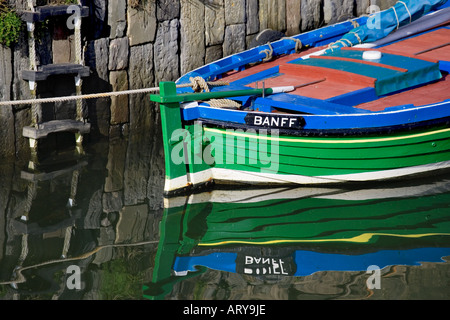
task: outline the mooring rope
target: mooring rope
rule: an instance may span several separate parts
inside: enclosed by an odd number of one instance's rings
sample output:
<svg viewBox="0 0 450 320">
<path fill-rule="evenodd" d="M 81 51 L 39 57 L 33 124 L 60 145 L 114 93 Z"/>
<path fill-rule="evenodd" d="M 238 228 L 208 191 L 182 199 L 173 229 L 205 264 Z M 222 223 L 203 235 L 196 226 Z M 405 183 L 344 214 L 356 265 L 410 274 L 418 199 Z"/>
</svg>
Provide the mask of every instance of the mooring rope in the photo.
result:
<svg viewBox="0 0 450 320">
<path fill-rule="evenodd" d="M 160 87 L 152 87 L 148 88 L 120 91 L 89 94 L 71 96 L 57 97 L 47 98 L 31 99 L 11 101 L 0 101 L 0 106 L 6 106 L 19 105 L 40 103 L 63 102 L 76 100 L 83 99 L 89 99 L 110 97 L 123 95 L 138 94 L 145 93 L 158 92 Z M 214 82 L 208 82 L 208 86 L 221 86 L 228 85 L 228 82 L 220 81 Z M 193 85 L 191 82 L 186 84 L 180 84 L 175 87 L 180 88 L 192 87 Z"/>
</svg>

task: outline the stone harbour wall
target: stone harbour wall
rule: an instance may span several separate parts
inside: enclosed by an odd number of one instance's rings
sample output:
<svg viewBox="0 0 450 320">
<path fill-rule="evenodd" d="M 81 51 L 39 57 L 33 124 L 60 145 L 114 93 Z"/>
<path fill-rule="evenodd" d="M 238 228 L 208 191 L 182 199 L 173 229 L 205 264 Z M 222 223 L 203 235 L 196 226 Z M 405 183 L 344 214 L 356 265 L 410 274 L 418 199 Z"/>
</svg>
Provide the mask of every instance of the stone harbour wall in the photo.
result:
<svg viewBox="0 0 450 320">
<path fill-rule="evenodd" d="M 260 31 L 267 29 L 277 30 L 289 36 L 364 14 L 369 6 L 374 4 L 384 9 L 394 4 L 393 0 L 155 0 L 83 0 L 82 4 L 90 7 L 90 16 L 83 19 L 82 27 L 85 64 L 91 68 L 91 76 L 83 80 L 83 93 L 92 93 L 144 88 L 156 86 L 158 82 L 175 80 L 183 74 L 204 64 L 249 48 L 251 42 Z M 91 137 L 111 137 L 130 133 L 151 126 L 149 112 L 157 112 L 155 106 L 150 103 L 148 96 L 143 94 L 90 100 L 86 104 L 86 114 L 93 127 Z M 20 42 L 10 48 L 0 45 L 0 100 L 14 100 L 30 98 L 30 94 L 27 83 L 20 78 L 20 71 L 29 66 L 27 35 L 24 29 Z M 21 135 L 22 126 L 30 124 L 29 106 L 5 107 L 0 109 L 0 157 L 26 155 L 28 151 L 27 141 Z M 73 55 L 73 35 L 54 25 L 39 31 L 37 47 L 38 63 L 43 64 L 69 61 Z M 69 78 L 67 88 L 63 88 L 62 80 L 58 80 L 54 83 L 38 84 L 39 97 L 69 95 L 74 93 L 73 84 Z M 74 103 L 44 106 L 47 119 L 74 116 Z M 27 0 L 9 0 L 10 4 L 19 11 L 27 8 Z"/>
</svg>

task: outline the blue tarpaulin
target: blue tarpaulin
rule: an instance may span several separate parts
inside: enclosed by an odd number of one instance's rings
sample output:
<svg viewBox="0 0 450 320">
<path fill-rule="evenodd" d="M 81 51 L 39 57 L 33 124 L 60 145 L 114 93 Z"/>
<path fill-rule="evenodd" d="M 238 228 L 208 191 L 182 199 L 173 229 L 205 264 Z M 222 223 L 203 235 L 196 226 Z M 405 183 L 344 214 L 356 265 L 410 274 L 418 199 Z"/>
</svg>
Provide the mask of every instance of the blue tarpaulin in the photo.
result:
<svg viewBox="0 0 450 320">
<path fill-rule="evenodd" d="M 352 30 L 341 38 L 340 40 L 330 45 L 328 52 L 334 51 L 346 46 L 348 47 L 362 43 L 373 42 L 383 38 L 399 28 L 416 20 L 428 13 L 439 8 L 447 2 L 447 0 L 402 0 L 404 1 L 399 1 L 392 7 L 386 10 L 377 12 L 373 14 L 368 18 L 367 23 Z"/>
</svg>

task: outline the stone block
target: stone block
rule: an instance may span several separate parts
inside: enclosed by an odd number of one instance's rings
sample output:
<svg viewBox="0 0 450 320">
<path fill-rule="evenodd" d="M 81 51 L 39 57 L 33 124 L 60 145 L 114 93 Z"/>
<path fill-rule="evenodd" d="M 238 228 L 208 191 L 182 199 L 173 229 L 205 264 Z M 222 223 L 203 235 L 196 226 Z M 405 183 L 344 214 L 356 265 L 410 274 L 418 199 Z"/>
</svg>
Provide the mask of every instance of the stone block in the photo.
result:
<svg viewBox="0 0 450 320">
<path fill-rule="evenodd" d="M 88 42 L 85 53 L 85 64 L 89 66 L 92 72 L 91 76 L 83 80 L 83 93 L 94 93 L 111 91 L 111 86 L 109 83 L 109 72 L 108 68 L 109 54 L 109 46 L 110 42 L 109 38 L 102 38 L 100 39 Z M 97 99 L 90 99 L 86 100 L 89 116 L 89 121 L 95 124 L 92 128 L 90 135 L 94 136 L 98 135 L 103 136 L 109 136 L 110 117 L 110 98 L 101 98 Z"/>
<path fill-rule="evenodd" d="M 151 161 L 152 157 L 155 152 L 152 150 L 151 139 L 154 139 L 148 132 L 152 132 L 151 128 L 146 130 L 147 135 L 139 133 L 137 134 L 129 134 L 128 143 L 126 154 L 124 174 L 124 205 L 126 206 L 139 204 L 145 202 L 147 198 L 148 181 L 150 177 L 150 169 L 152 165 Z"/>
<path fill-rule="evenodd" d="M 89 1 L 84 1 L 83 5 L 88 5 L 90 8 L 90 13 L 89 17 L 83 20 L 83 24 L 85 27 L 87 22 L 90 27 L 85 29 L 90 38 L 97 39 L 110 36 L 109 28 L 107 24 L 108 14 L 108 1 L 102 0 L 93 0 Z"/>
<path fill-rule="evenodd" d="M 368 10 L 371 4 L 371 0 L 356 0 L 355 3 L 354 3 L 356 16 L 360 16 L 365 14 L 369 14 Z"/>
<path fill-rule="evenodd" d="M 112 125 L 129 122 L 129 114 L 128 95 L 112 96 L 110 110 L 111 108 L 111 115 L 110 122 Z M 121 91 L 128 90 L 128 76 L 126 71 L 122 70 L 123 71 L 114 71 L 110 72 L 110 83 L 112 87 L 112 91 Z"/>
<path fill-rule="evenodd" d="M 85 64 L 90 67 L 90 70 L 94 73 L 94 77 L 97 77 L 101 80 L 107 82 L 109 81 L 108 72 L 109 50 L 109 42 L 110 42 L 108 38 L 103 38 L 93 41 L 89 41 L 86 47 L 85 56 Z"/>
<path fill-rule="evenodd" d="M 143 5 L 135 6 L 130 5 L 130 0 L 129 3 L 127 13 L 127 19 L 128 23 L 127 34 L 130 40 L 130 45 L 133 46 L 150 42 L 153 42 L 155 38 L 157 26 L 156 15 L 156 1 L 145 1 Z"/>
<path fill-rule="evenodd" d="M 143 45 L 135 46 L 130 47 L 130 55 L 128 73 L 129 85 L 130 89 L 140 89 L 154 86 L 153 46 L 153 44 L 148 43 Z M 143 130 L 150 125 L 149 118 L 149 112 L 151 112 L 151 103 L 148 94 L 134 94 L 129 96 L 130 124 L 130 132 L 137 130 Z"/>
<path fill-rule="evenodd" d="M 13 106 L 4 106 L 0 108 L 0 158 L 4 159 L 7 157 L 13 157 L 15 154 L 15 149 L 14 122 Z M 12 60 L 11 49 L 0 45 L 0 101 L 11 101 L 12 72 Z"/>
<path fill-rule="evenodd" d="M 109 57 L 108 70 L 122 70 L 127 68 L 128 66 L 129 46 L 129 42 L 128 37 L 122 37 L 124 38 L 119 38 L 111 40 L 110 44 L 109 53 Z"/>
<path fill-rule="evenodd" d="M 109 192 L 103 193 L 102 200 L 103 212 L 108 213 L 114 212 L 118 212 L 122 209 L 123 205 L 123 198 L 122 200 L 123 195 L 121 191 L 117 191 L 119 192 Z"/>
<path fill-rule="evenodd" d="M 104 191 L 107 193 L 118 192 L 124 188 L 124 173 L 125 163 L 127 148 L 127 144 L 125 139 L 118 139 L 113 141 L 109 144 L 108 159 L 106 167 L 108 173 L 105 179 Z"/>
<path fill-rule="evenodd" d="M 286 4 L 285 0 L 269 0 L 268 3 L 268 15 L 269 13 L 268 22 L 268 28 L 271 29 L 279 31 L 284 31 L 286 28 Z"/>
<path fill-rule="evenodd" d="M 395 5 L 398 1 L 396 0 L 380 0 L 376 1 L 371 1 L 371 4 L 374 4 L 379 6 L 381 10 L 385 10 Z"/>
<path fill-rule="evenodd" d="M 315 29 L 320 26 L 321 20 L 321 12 L 322 8 L 321 1 L 311 0 L 301 0 L 301 30 L 302 32 L 310 30 Z"/>
<path fill-rule="evenodd" d="M 297 0 L 286 0 L 286 35 L 289 36 L 296 35 L 300 33 L 301 13 L 301 2 Z"/>
<path fill-rule="evenodd" d="M 324 18 L 324 22 L 328 24 L 332 24 L 343 21 L 353 18 L 354 4 L 354 0 L 324 0 L 323 9 Z"/>
<path fill-rule="evenodd" d="M 145 203 L 141 205 L 131 206 L 127 206 L 123 208 L 120 212 L 119 220 L 116 227 L 116 236 L 115 243 L 121 243 L 125 242 L 130 243 L 142 241 L 146 239 L 145 234 L 145 228 L 147 224 L 148 214 L 148 207 Z"/>
<path fill-rule="evenodd" d="M 180 32 L 181 36 L 180 47 L 180 62 L 181 74 L 184 74 L 203 65 L 204 61 L 206 48 L 205 45 L 205 6 L 202 1 L 199 0 L 181 1 Z"/>
<path fill-rule="evenodd" d="M 214 45 L 216 46 L 207 47 L 206 49 L 205 64 L 221 59 L 223 56 L 223 50 L 222 45 Z"/>
<path fill-rule="evenodd" d="M 75 53 L 73 50 L 74 44 L 73 37 L 70 37 L 64 40 L 59 40 L 55 39 L 52 41 L 53 61 L 54 64 L 69 63 L 73 63 L 75 60 Z"/>
<path fill-rule="evenodd" d="M 109 0 L 108 5 L 108 23 L 110 31 L 110 38 L 121 38 L 125 36 L 125 34 L 127 23 L 127 18 L 126 14 L 127 4 L 126 0 Z"/>
<path fill-rule="evenodd" d="M 225 13 L 225 17 L 226 25 L 238 24 L 242 24 L 246 22 L 246 1 L 244 0 L 226 0 L 224 1 Z"/>
<path fill-rule="evenodd" d="M 225 27 L 225 11 L 224 4 L 223 0 L 215 0 L 214 5 L 206 6 L 205 9 L 205 28 L 206 46 L 210 46 L 219 44 L 223 43 Z"/>
<path fill-rule="evenodd" d="M 286 4 L 285 0 L 259 0 L 259 10 L 260 30 L 269 29 L 280 31 L 284 31 L 286 28 Z"/>
<path fill-rule="evenodd" d="M 157 20 L 160 21 L 164 21 L 168 20 L 177 19 L 180 17 L 180 0 L 158 0 L 156 4 L 156 12 Z"/>
<path fill-rule="evenodd" d="M 258 11 L 259 17 L 259 27 L 260 31 L 261 31 L 268 28 L 269 6 L 268 8 L 269 0 L 259 0 L 259 13 Z"/>
<path fill-rule="evenodd" d="M 246 34 L 245 32 L 246 28 L 245 24 L 237 24 L 235 25 L 231 25 L 226 27 L 225 33 L 225 37 L 223 47 L 223 53 L 224 57 L 235 53 L 242 52 L 246 47 Z"/>
<path fill-rule="evenodd" d="M 258 4 L 258 0 L 247 0 L 246 9 L 247 7 L 247 17 L 246 15 L 247 30 L 246 28 L 247 35 L 252 34 L 258 33 L 259 31 L 259 17 L 258 12 L 259 8 Z"/>
<path fill-rule="evenodd" d="M 12 68 L 12 53 L 10 48 L 0 45 L 0 101 L 7 101 L 11 100 L 11 91 L 13 71 Z"/>
<path fill-rule="evenodd" d="M 154 46 L 155 74 L 155 82 L 158 83 L 161 81 L 174 81 L 179 78 L 178 43 L 178 33 L 179 23 L 178 18 L 170 21 L 166 21 L 159 23 L 158 29 Z"/>
</svg>

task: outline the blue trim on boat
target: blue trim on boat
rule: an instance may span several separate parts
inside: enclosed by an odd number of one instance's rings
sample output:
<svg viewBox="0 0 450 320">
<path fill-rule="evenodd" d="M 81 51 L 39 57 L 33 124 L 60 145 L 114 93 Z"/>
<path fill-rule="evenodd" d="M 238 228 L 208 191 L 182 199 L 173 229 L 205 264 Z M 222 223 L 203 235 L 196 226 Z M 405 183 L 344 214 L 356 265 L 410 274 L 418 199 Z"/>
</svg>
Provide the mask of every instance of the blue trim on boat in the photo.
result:
<svg viewBox="0 0 450 320">
<path fill-rule="evenodd" d="M 209 268 L 209 269 L 226 271 L 231 272 L 236 272 L 236 265 L 237 253 L 217 252 L 204 256 L 180 257 L 176 257 L 173 268 L 174 272 L 179 272 L 188 271 L 193 272 L 198 271 L 196 267 L 199 266 L 205 266 Z"/>
<path fill-rule="evenodd" d="M 233 85 L 240 85 L 244 86 L 252 83 L 268 79 L 269 78 L 275 77 L 280 75 L 279 72 L 279 66 L 274 66 L 276 67 L 269 68 L 265 70 L 255 73 L 251 75 L 232 82 Z"/>
<path fill-rule="evenodd" d="M 282 93 L 279 94 L 268 96 L 264 98 L 258 98 L 254 101 L 256 106 L 265 105 L 271 106 L 275 108 L 297 112 L 313 114 L 333 115 L 353 113 L 367 113 L 369 111 L 327 101 L 303 96 Z"/>
<path fill-rule="evenodd" d="M 203 77 L 207 81 L 212 81 L 220 78 L 227 72 L 234 70 L 243 70 L 247 64 L 261 61 L 267 56 L 262 50 L 269 49 L 269 45 L 264 45 L 243 52 L 234 54 L 194 70 L 186 74 L 177 80 L 177 84 L 184 84 L 190 82 L 189 78 L 199 76 Z M 292 38 L 300 40 L 304 46 L 318 46 L 328 44 L 353 29 L 353 24 L 349 20 L 332 26 L 328 26 L 291 37 Z M 294 53 L 296 44 L 292 39 L 285 38 L 278 41 L 272 42 L 271 46 L 273 50 L 273 56 Z M 352 20 L 361 25 L 366 23 L 368 17 L 361 17 Z M 189 92 L 187 88 L 178 92 Z"/>
<path fill-rule="evenodd" d="M 303 130 L 352 130 L 389 127 L 406 127 L 413 124 L 430 121 L 438 119 L 444 119 L 450 117 L 450 99 L 439 103 L 419 107 L 415 107 L 410 105 L 398 106 L 394 108 L 389 108 L 381 112 L 372 112 L 362 113 L 318 115 L 308 114 L 300 114 L 306 121 Z M 213 108 L 205 106 L 195 106 L 182 109 L 182 114 L 184 121 L 194 121 L 198 119 L 210 120 L 220 122 L 227 122 L 245 125 L 245 118 L 249 112 L 225 109 Z M 258 113 L 264 116 L 264 112 Z"/>
<path fill-rule="evenodd" d="M 450 73 L 450 61 L 439 60 L 441 61 L 439 61 L 439 66 L 440 70 L 445 72 Z"/>
<path fill-rule="evenodd" d="M 175 258 L 173 269 L 176 273 L 182 274 L 187 271 L 192 272 L 198 271 L 198 267 L 201 266 L 214 270 L 218 270 L 235 273 L 239 271 L 242 272 L 248 270 L 256 275 L 264 276 L 263 268 L 267 271 L 267 275 L 274 274 L 279 274 L 299 276 L 307 276 L 320 271 L 367 271 L 370 266 L 375 266 L 382 269 L 388 266 L 396 265 L 417 266 L 424 262 L 444 263 L 443 257 L 450 256 L 450 248 L 429 247 L 425 248 L 418 248 L 403 250 L 382 250 L 375 252 L 354 255 L 335 253 L 326 253 L 303 250 L 296 250 L 287 256 L 282 257 L 270 256 L 267 257 L 261 256 L 256 264 L 247 263 L 238 263 L 238 254 L 245 255 L 245 253 L 223 252 L 217 252 L 201 256 L 180 256 Z M 292 257 L 294 264 L 294 272 L 282 272 L 283 266 L 278 263 L 280 259 L 287 260 L 286 257 Z M 276 266 L 277 270 L 267 270 L 274 267 L 271 263 L 272 259 L 277 262 Z M 248 257 L 253 257 L 250 253 Z"/>
<path fill-rule="evenodd" d="M 391 265 L 400 265 L 415 266 L 419 265 L 423 262 L 445 262 L 442 258 L 450 254 L 450 248 L 416 248 L 418 249 L 400 250 L 384 250 L 376 252 L 359 255 L 350 255 L 323 253 L 308 251 L 296 251 L 294 259 L 298 268 L 295 276 L 306 276 L 318 271 L 366 271 L 370 265 L 375 265 L 381 269 Z"/>
<path fill-rule="evenodd" d="M 361 89 L 357 90 L 327 99 L 326 101 L 333 103 L 349 106 L 354 106 L 375 100 L 379 98 L 376 93 L 375 89 L 372 87 L 368 87 Z"/>
</svg>

